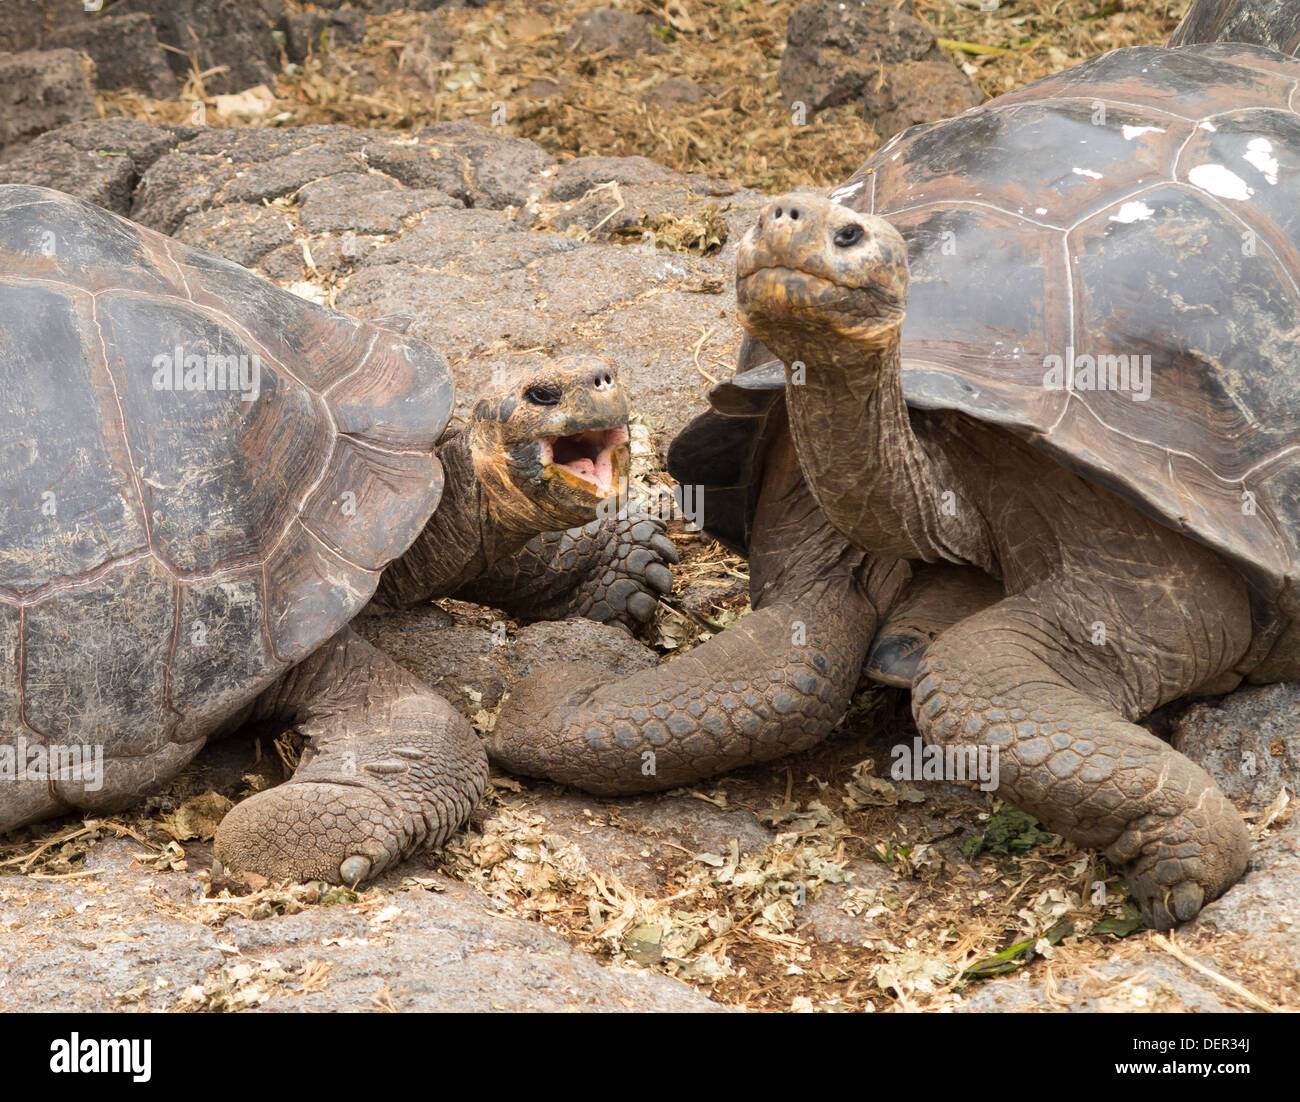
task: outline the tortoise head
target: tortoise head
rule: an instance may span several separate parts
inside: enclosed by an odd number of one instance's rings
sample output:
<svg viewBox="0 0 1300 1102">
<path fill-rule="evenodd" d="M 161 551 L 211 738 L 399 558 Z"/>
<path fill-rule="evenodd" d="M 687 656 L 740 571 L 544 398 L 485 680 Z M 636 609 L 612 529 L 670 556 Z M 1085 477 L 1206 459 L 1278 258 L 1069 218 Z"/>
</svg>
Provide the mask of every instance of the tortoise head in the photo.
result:
<svg viewBox="0 0 1300 1102">
<path fill-rule="evenodd" d="M 796 193 L 771 201 L 742 241 L 737 254 L 737 297 L 742 325 L 786 362 L 822 362 L 897 341 L 906 309 L 908 286 L 907 248 L 900 234 L 887 222 L 810 193 Z"/>
<path fill-rule="evenodd" d="M 468 429 L 476 474 L 498 512 L 510 515 L 520 530 L 555 531 L 587 523 L 596 518 L 598 504 L 612 494 L 627 475 L 629 402 L 613 363 L 599 356 L 576 356 L 549 362 L 544 367 L 522 374 L 475 404 Z"/>
</svg>

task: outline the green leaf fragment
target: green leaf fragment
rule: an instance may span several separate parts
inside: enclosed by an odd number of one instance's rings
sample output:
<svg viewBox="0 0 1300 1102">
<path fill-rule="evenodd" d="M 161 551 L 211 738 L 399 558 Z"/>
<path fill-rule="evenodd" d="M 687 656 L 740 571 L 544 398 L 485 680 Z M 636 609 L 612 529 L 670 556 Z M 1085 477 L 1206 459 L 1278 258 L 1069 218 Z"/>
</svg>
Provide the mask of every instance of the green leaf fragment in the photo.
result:
<svg viewBox="0 0 1300 1102">
<path fill-rule="evenodd" d="M 1108 917 L 1101 920 L 1094 925 L 1091 932 L 1095 934 L 1109 934 L 1119 937 L 1125 937 L 1138 930 L 1145 928 L 1145 924 L 1138 909 L 1133 903 L 1125 902 L 1122 915 Z"/>
<path fill-rule="evenodd" d="M 663 959 L 662 940 L 664 931 L 661 926 L 642 924 L 629 931 L 623 940 L 622 947 L 628 958 L 639 963 L 648 965 L 656 963 Z"/>
<path fill-rule="evenodd" d="M 967 839 L 961 847 L 962 854 L 969 862 L 984 852 L 996 857 L 1006 857 L 1027 852 L 1039 845 L 1052 840 L 1055 836 L 1051 832 L 1043 830 L 1035 818 L 1020 810 L 1010 807 L 1005 807 L 989 820 L 980 836 Z"/>
<path fill-rule="evenodd" d="M 972 982 L 1010 973 L 1030 964 L 1036 955 L 1035 946 L 1045 938 L 1050 945 L 1054 945 L 1075 932 L 1073 923 L 1063 918 L 1041 936 L 1018 942 L 990 957 L 976 963 L 965 970 L 962 975 L 963 981 Z"/>
</svg>

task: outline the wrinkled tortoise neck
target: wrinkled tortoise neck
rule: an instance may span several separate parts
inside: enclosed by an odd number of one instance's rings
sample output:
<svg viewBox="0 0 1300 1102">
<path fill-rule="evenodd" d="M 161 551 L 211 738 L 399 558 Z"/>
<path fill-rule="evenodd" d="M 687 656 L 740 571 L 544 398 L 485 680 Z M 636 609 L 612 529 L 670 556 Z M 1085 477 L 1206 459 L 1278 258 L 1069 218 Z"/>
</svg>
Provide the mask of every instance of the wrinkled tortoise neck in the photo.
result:
<svg viewBox="0 0 1300 1102">
<path fill-rule="evenodd" d="M 471 430 L 447 434 L 437 448 L 444 474 L 444 489 L 438 508 L 408 551 L 385 570 L 374 600 L 379 607 L 404 607 L 430 599 L 434 595 L 450 593 L 483 574 L 488 566 L 516 552 L 541 531 L 524 507 L 510 508 L 512 498 L 498 491 L 497 481 L 505 476 L 489 470 L 486 484 Z"/>
<path fill-rule="evenodd" d="M 860 548 L 885 557 L 991 565 L 983 523 L 967 498 L 960 478 L 938 450 L 928 448 L 915 431 L 902 388 L 899 328 L 894 328 L 891 339 L 859 344 L 851 356 L 838 347 L 817 348 L 805 363 L 802 381 L 787 368 L 790 425 L 803 471 L 813 493 L 834 528 Z"/>
</svg>

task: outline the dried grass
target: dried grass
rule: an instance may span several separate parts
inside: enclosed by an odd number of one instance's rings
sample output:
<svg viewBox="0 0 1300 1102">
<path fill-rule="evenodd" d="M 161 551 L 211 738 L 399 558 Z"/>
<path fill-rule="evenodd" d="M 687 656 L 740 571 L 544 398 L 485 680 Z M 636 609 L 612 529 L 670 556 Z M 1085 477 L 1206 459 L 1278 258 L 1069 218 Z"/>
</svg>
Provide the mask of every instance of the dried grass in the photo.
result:
<svg viewBox="0 0 1300 1102">
<path fill-rule="evenodd" d="M 532 139 L 562 159 L 586 155 L 642 155 L 685 172 L 703 172 L 765 190 L 832 183 L 848 177 L 879 143 L 879 137 L 850 105 L 823 112 L 804 126 L 793 126 L 776 84 L 786 23 L 797 0 L 672 0 L 667 4 L 629 0 L 587 0 L 550 6 L 509 0 L 483 8 L 429 13 L 398 12 L 368 20 L 365 42 L 313 56 L 277 81 L 273 97 L 253 114 L 221 114 L 220 98 L 206 94 L 203 75 L 194 68 L 183 94 L 160 102 L 134 93 L 103 93 L 102 111 L 163 122 L 193 122 L 198 104 L 208 125 L 280 126 L 325 122 L 404 130 L 447 119 L 469 119 Z M 997 12 L 980 12 L 978 0 L 916 0 L 916 11 L 951 49 L 954 58 L 991 96 L 1120 46 L 1161 42 L 1176 24 L 1183 0 L 1117 3 L 1113 0 L 1004 0 Z M 565 50 L 565 35 L 578 15 L 604 5 L 661 19 L 663 53 L 626 59 L 581 57 Z M 436 86 L 401 61 L 407 43 L 440 24 L 455 41 L 449 57 L 419 67 Z M 717 91 L 698 103 L 657 106 L 645 102 L 646 92 L 668 77 L 685 77 Z"/>
<path fill-rule="evenodd" d="M 1045 958 L 1063 975 L 1108 956 L 1120 942 L 1097 923 L 1124 915 L 1123 887 L 1113 877 L 1106 900 L 1094 904 L 1088 890 L 1098 872 L 1090 858 L 1056 837 L 1016 860 L 979 859 L 958 876 L 951 852 L 914 817 L 898 816 L 899 802 L 916 796 L 875 775 L 870 761 L 827 771 L 825 754 L 813 766 L 806 755 L 759 780 L 730 777 L 688 794 L 725 808 L 748 807 L 779 833 L 763 852 L 692 853 L 623 818 L 616 806 L 587 811 L 587 827 L 639 831 L 664 874 L 664 888 L 652 895 L 591 867 L 578 846 L 512 797 L 522 786 L 503 778 L 489 797 L 481 830 L 460 834 L 433 860 L 439 871 L 475 886 L 503 913 L 541 922 L 614 967 L 647 968 L 683 979 L 722 1003 L 758 1010 L 866 1011 L 939 1009 L 954 1004 L 974 965 L 1016 942 L 1030 942 L 1017 967 Z M 805 907 L 832 885 L 840 885 L 838 909 L 857 916 L 867 936 L 878 916 L 880 934 L 853 945 L 813 937 Z M 861 883 L 852 866 L 864 858 L 888 864 L 896 876 L 881 888 Z"/>
</svg>

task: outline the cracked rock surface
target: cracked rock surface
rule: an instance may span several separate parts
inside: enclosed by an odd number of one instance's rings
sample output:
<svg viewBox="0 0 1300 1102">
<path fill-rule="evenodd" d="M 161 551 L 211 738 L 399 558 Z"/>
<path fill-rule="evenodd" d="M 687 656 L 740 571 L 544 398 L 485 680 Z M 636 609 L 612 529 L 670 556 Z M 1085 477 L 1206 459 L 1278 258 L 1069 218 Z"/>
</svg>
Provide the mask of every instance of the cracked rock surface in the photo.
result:
<svg viewBox="0 0 1300 1102">
<path fill-rule="evenodd" d="M 60 188 L 256 270 L 297 292 L 365 317 L 408 312 L 416 317 L 410 331 L 446 354 L 456 371 L 462 407 L 498 373 L 516 371 L 543 356 L 598 351 L 618 361 L 636 409 L 660 432 L 671 436 L 700 406 L 710 381 L 733 362 L 739 339 L 729 265 L 736 243 L 764 198 L 707 177 L 682 175 L 640 158 L 588 157 L 560 166 L 536 144 L 461 120 L 427 127 L 411 137 L 341 126 L 221 130 L 108 120 L 80 123 L 49 132 L 0 165 L 0 182 L 24 182 Z M 655 247 L 655 239 L 699 223 L 702 255 Z"/>
</svg>

